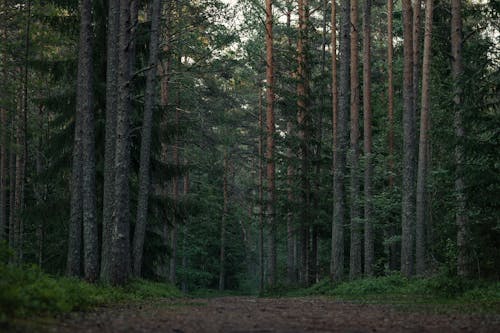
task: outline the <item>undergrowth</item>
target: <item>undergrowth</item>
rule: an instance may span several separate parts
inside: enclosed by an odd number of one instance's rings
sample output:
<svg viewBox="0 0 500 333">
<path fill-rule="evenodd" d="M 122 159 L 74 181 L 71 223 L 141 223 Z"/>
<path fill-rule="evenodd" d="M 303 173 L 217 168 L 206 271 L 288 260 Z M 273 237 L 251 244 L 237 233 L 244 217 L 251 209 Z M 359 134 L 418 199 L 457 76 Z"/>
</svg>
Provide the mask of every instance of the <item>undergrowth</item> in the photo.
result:
<svg viewBox="0 0 500 333">
<path fill-rule="evenodd" d="M 397 274 L 387 276 L 367 278 L 338 283 L 334 283 L 329 279 L 325 279 L 308 288 L 279 288 L 268 291 L 264 296 L 290 296 L 294 297 L 311 296 L 327 296 L 343 300 L 383 302 L 403 304 L 445 304 L 453 306 L 472 306 L 479 310 L 500 312 L 500 282 L 496 282 L 464 279 L 443 274 L 428 278 L 415 278 L 409 279 Z"/>
<path fill-rule="evenodd" d="M 48 315 L 68 312 L 78 310 L 84 310 L 95 306 L 126 301 L 138 301 L 148 299 L 178 297 L 182 295 L 178 289 L 168 284 L 141 280 L 134 280 L 122 287 L 112 287 L 107 285 L 91 284 L 77 279 L 51 276 L 43 272 L 36 266 L 18 267 L 0 264 L 0 323 L 5 322 L 12 318 L 21 318 L 36 315 Z"/>
</svg>

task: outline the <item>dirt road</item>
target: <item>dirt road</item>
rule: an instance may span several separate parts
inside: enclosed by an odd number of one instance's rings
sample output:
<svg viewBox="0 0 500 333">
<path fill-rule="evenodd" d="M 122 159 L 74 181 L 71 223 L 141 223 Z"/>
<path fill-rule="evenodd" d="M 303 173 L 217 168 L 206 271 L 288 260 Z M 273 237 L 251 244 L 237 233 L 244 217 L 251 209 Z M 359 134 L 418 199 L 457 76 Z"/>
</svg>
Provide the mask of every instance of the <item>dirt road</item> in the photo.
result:
<svg viewBox="0 0 500 333">
<path fill-rule="evenodd" d="M 209 299 L 166 300 L 118 307 L 103 308 L 87 313 L 74 314 L 62 319 L 56 326 L 46 327 L 46 332 L 75 333 L 92 332 L 145 332 L 170 332 L 174 333 L 191 332 L 222 332 L 226 333 L 261 332 L 383 332 L 500 332 L 500 315 L 433 314 L 423 311 L 405 310 L 386 305 L 346 303 L 322 298 L 272 298 L 234 297 L 222 297 Z"/>
</svg>

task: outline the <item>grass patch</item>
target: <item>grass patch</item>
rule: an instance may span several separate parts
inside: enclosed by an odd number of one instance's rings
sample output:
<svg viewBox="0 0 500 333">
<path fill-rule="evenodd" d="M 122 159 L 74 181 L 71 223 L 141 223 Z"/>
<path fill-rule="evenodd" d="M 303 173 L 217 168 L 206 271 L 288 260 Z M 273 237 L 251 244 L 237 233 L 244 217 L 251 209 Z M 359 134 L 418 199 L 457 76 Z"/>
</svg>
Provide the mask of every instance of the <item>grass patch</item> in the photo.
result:
<svg viewBox="0 0 500 333">
<path fill-rule="evenodd" d="M 135 280 L 123 287 L 113 287 L 105 285 L 92 284 L 76 279 L 50 276 L 34 266 L 20 268 L 6 265 L 0 265 L 0 322 L 6 322 L 13 318 L 24 318 L 32 316 L 49 315 L 87 309 L 97 306 L 106 304 L 129 301 L 138 301 L 147 299 L 177 297 L 181 297 L 182 293 L 176 288 L 170 285 L 142 280 Z"/>
<path fill-rule="evenodd" d="M 368 303 L 380 303 L 393 304 L 413 308 L 424 308 L 436 311 L 455 311 L 500 313 L 500 282 L 493 282 L 463 279 L 444 275 L 439 275 L 429 278 L 418 278 L 408 279 L 397 274 L 388 276 L 368 278 L 334 284 L 330 279 L 326 279 L 308 288 L 296 289 L 284 289 L 272 290 L 264 294 L 264 296 L 286 296 L 291 297 L 314 296 L 328 296 L 336 299 Z"/>
</svg>

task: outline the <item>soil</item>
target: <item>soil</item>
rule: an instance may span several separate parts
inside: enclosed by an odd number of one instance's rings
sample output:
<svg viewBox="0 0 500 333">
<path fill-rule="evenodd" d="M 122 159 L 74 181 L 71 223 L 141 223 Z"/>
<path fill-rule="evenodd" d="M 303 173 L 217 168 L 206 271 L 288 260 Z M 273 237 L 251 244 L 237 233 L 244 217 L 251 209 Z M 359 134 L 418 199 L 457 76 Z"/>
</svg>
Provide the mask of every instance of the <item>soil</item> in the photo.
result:
<svg viewBox="0 0 500 333">
<path fill-rule="evenodd" d="M 34 329 L 33 325 L 30 330 L 59 333 L 135 332 L 139 333 L 162 332 L 182 333 L 195 332 L 253 333 L 276 332 L 284 333 L 293 332 L 438 332 L 500 332 L 500 314 L 468 314 L 446 311 L 439 313 L 411 308 L 403 309 L 393 305 L 365 304 L 342 302 L 324 298 L 266 298 L 244 297 L 220 297 L 207 299 L 160 300 L 149 303 L 133 304 L 101 308 L 86 313 L 73 313 L 50 323 L 40 323 Z"/>
</svg>

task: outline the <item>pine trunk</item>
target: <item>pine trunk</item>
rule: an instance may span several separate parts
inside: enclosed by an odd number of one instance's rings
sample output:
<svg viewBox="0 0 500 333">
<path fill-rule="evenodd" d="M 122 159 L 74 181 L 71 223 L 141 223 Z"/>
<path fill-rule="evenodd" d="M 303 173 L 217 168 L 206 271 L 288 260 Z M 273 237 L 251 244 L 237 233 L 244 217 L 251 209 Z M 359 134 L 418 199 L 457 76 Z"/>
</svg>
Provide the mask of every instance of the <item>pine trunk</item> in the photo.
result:
<svg viewBox="0 0 500 333">
<path fill-rule="evenodd" d="M 267 138 L 266 161 L 268 197 L 267 204 L 267 216 L 269 228 L 269 282 L 270 286 L 274 286 L 276 282 L 276 267 L 277 261 L 275 211 L 275 180 L 274 141 L 275 130 L 274 107 L 274 79 L 273 48 L 273 23 L 272 0 L 266 0 L 266 81 L 267 85 L 266 108 L 266 116 Z"/>
<path fill-rule="evenodd" d="M 403 171 L 402 194 L 402 216 L 401 261 L 401 273 L 409 278 L 413 273 L 413 260 L 414 238 L 416 194 L 415 173 L 416 151 L 414 106 L 413 85 L 413 54 L 412 13 L 411 0 L 403 0 L 403 33 L 404 37 L 403 46 L 404 59 L 403 80 Z"/>
<path fill-rule="evenodd" d="M 118 39 L 120 8 L 120 0 L 109 0 L 108 5 L 107 55 L 106 82 L 106 108 L 104 162 L 104 183 L 103 206 L 102 237 L 101 266 L 101 280 L 109 283 L 111 261 L 112 217 L 114 209 L 114 178 L 116 134 L 116 110 L 118 99 L 118 88 L 117 84 L 118 72 Z"/>
<path fill-rule="evenodd" d="M 228 210 L 228 155 L 227 150 L 224 151 L 223 174 L 223 209 L 221 222 L 220 237 L 220 249 L 219 286 L 219 291 L 223 291 L 225 288 L 225 263 L 226 229 L 226 225 Z"/>
<path fill-rule="evenodd" d="M 455 179 L 456 214 L 457 236 L 457 275 L 464 277 L 469 277 L 470 273 L 468 247 L 468 225 L 466 207 L 465 180 L 464 172 L 465 152 L 464 146 L 465 132 L 463 121 L 463 96 L 462 79 L 463 73 L 462 42 L 463 38 L 462 33 L 461 0 L 451 0 L 451 45 L 452 67 L 452 75 L 454 86 L 453 97 L 454 111 L 454 123 L 456 140 L 455 155 L 456 170 Z"/>
<path fill-rule="evenodd" d="M 145 235 L 147 222 L 150 187 L 150 166 L 151 144 L 151 136 L 153 124 L 153 112 L 155 108 L 156 82 L 156 72 L 158 60 L 158 52 L 160 29 L 161 0 L 154 0 L 152 10 L 149 52 L 148 71 L 146 81 L 145 100 L 141 139 L 139 175 L 139 187 L 136 224 L 133 242 L 133 270 L 134 276 L 139 277 L 141 276 L 142 261 Z"/>
<path fill-rule="evenodd" d="M 341 1 L 340 17 L 341 16 L 340 32 L 339 77 L 339 101 L 337 122 L 336 139 L 337 145 L 334 154 L 335 165 L 333 191 L 334 200 L 333 215 L 332 240 L 331 274 L 333 281 L 339 281 L 343 279 L 344 273 L 344 234 L 346 203 L 345 189 L 346 167 L 346 156 L 348 148 L 349 136 L 348 132 L 350 89 L 349 90 L 350 75 L 350 0 Z"/>
<path fill-rule="evenodd" d="M 364 122 L 363 126 L 364 132 L 364 160 L 365 164 L 364 177 L 364 270 L 365 276 L 373 276 L 374 254 L 373 215 L 373 202 L 372 183 L 373 173 L 372 150 L 372 118 L 371 95 L 371 12 L 372 0 L 364 0 L 363 15 L 363 94 Z"/>
<path fill-rule="evenodd" d="M 426 191 L 429 160 L 428 162 L 429 138 L 428 129 L 430 121 L 430 75 L 431 53 L 432 22 L 433 0 L 426 0 L 425 17 L 425 27 L 422 74 L 422 89 L 421 104 L 420 127 L 419 150 L 418 160 L 417 181 L 416 216 L 416 275 L 424 275 L 426 268 L 426 237 L 427 217 L 427 189 Z"/>
<path fill-rule="evenodd" d="M 351 280 L 360 277 L 362 271 L 361 266 L 361 238 L 362 228 L 360 212 L 359 155 L 359 101 L 360 95 L 358 68 L 359 57 L 358 52 L 359 33 L 358 32 L 358 0 L 352 0 L 350 16 L 351 22 L 351 37 L 350 44 L 351 50 L 350 67 L 351 74 L 350 87 L 351 91 L 350 100 L 350 148 L 349 152 L 350 172 L 350 224 L 351 228 L 350 249 L 350 267 L 349 276 Z"/>
</svg>

